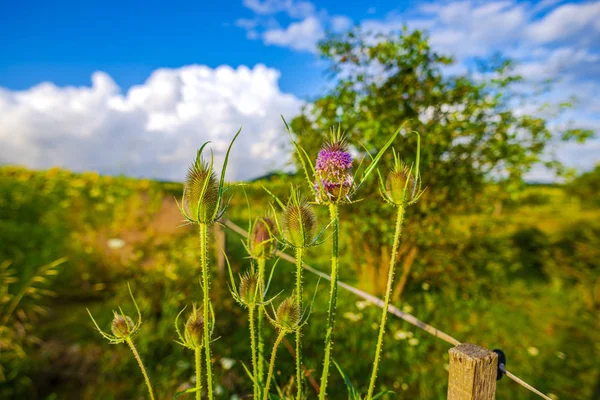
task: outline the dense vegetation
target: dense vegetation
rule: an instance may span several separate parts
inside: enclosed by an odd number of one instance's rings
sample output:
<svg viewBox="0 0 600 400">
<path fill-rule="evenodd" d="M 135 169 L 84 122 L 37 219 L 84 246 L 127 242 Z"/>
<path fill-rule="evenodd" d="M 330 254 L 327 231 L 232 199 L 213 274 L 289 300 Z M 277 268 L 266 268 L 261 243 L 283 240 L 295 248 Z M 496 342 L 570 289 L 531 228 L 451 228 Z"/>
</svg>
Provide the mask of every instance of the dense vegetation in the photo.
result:
<svg viewBox="0 0 600 400">
<path fill-rule="evenodd" d="M 194 373 L 190 354 L 168 338 L 176 339 L 172 321 L 184 305 L 199 299 L 196 233 L 188 228 L 176 228 L 182 221 L 173 199 L 181 185 L 81 174 L 55 169 L 43 172 L 7 167 L 0 169 L 0 260 L 11 260 L 21 283 L 40 266 L 64 256 L 68 257 L 51 287 L 58 295 L 41 300 L 23 299 L 20 310 L 43 304 L 48 312 L 26 322 L 18 311 L 6 327 L 19 334 L 9 337 L 3 328 L 2 366 L 5 378 L 0 387 L 2 398 L 134 398 L 145 394 L 136 363 L 125 346 L 108 346 L 94 330 L 85 310 L 88 306 L 106 328 L 112 316 L 108 310 L 121 303 L 130 312 L 126 281 L 131 283 L 145 318 L 137 344 L 162 399 L 191 384 Z M 398 268 L 414 263 L 401 298 L 394 304 L 462 340 L 506 350 L 512 370 L 546 392 L 561 398 L 597 398 L 600 370 L 597 365 L 599 290 L 600 209 L 581 206 L 579 199 L 562 187 L 529 186 L 520 199 L 492 206 L 479 213 L 456 215 L 435 244 L 420 250 L 427 258 L 402 254 Z M 397 392 L 398 398 L 440 398 L 445 394 L 448 345 L 396 319 L 391 319 L 378 383 Z M 215 342 L 216 374 L 222 398 L 252 392 L 241 363 L 249 364 L 246 319 L 241 309 L 235 305 L 223 280 L 215 279 L 213 300 L 218 310 L 217 331 L 221 339 Z M 378 311 L 349 293 L 341 291 L 338 304 L 337 360 L 360 389 L 369 370 Z M 318 372 L 322 342 L 320 327 L 326 319 L 327 292 L 320 290 L 306 335 L 305 361 Z M 372 291 L 379 281 L 367 279 L 369 271 L 354 262 L 348 248 L 355 240 L 350 230 L 342 230 L 342 280 Z M 228 231 L 228 249 L 235 270 L 244 267 L 244 250 L 236 233 Z M 498 386 L 498 398 L 525 399 L 533 397 L 521 387 L 504 379 Z M 277 381 L 282 387 L 293 374 L 293 359 L 283 352 L 279 356 Z M 230 218 L 245 227 L 248 215 L 242 193 L 231 202 Z M 260 182 L 247 186 L 256 213 L 268 203 Z M 293 287 L 293 264 L 282 264 L 276 272 L 277 286 Z M 327 252 L 309 252 L 307 262 L 326 272 Z M 266 184 L 273 192 L 284 194 L 289 180 L 276 177 Z M 346 397 L 342 379 L 333 375 L 330 391 Z M 24 352 L 9 356 L 8 342 L 23 347 Z M 309 292 L 317 282 L 310 274 L 306 276 Z M 485 194 L 492 199 L 496 188 L 490 186 Z M 8 290 L 15 292 L 20 283 L 13 283 Z"/>
</svg>

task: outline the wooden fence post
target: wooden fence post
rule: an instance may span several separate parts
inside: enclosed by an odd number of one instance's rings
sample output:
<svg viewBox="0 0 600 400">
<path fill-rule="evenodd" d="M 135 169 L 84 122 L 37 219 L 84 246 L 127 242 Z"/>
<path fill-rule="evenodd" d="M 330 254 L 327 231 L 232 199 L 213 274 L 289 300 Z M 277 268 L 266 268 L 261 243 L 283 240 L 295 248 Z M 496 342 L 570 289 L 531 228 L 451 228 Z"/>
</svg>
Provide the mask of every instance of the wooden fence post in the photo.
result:
<svg viewBox="0 0 600 400">
<path fill-rule="evenodd" d="M 449 359 L 450 357 L 449 369 L 448 400 L 494 400 L 495 398 L 498 359 L 497 354 L 488 350 L 472 344 L 465 343 L 457 346 L 449 350 Z"/>
</svg>

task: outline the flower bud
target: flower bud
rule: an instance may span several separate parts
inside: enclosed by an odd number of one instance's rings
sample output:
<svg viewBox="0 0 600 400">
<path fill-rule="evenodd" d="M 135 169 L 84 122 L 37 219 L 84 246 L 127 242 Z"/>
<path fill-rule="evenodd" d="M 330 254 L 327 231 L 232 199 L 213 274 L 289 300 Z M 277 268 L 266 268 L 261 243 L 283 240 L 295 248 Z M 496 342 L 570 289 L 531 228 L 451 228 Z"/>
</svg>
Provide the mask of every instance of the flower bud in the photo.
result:
<svg viewBox="0 0 600 400">
<path fill-rule="evenodd" d="M 195 307 L 192 313 L 189 317 L 186 323 L 185 328 L 185 335 L 186 341 L 194 347 L 200 347 L 203 345 L 204 335 L 204 320 Z"/>
<path fill-rule="evenodd" d="M 277 246 L 276 238 L 277 228 L 275 223 L 271 218 L 265 217 L 256 221 L 252 229 L 250 243 L 250 251 L 253 258 L 263 258 L 268 259 L 273 255 Z"/>
<path fill-rule="evenodd" d="M 301 311 L 293 295 L 283 301 L 279 306 L 276 312 L 275 319 L 277 324 L 279 328 L 285 331 L 293 331 L 299 327 L 301 319 Z"/>
<path fill-rule="evenodd" d="M 190 219 L 197 223 L 212 223 L 218 203 L 218 199 L 219 185 L 215 174 L 211 171 L 206 163 L 198 156 L 195 162 L 189 168 L 184 185 L 185 189 L 184 194 L 183 204 L 185 212 Z"/>
<path fill-rule="evenodd" d="M 349 193 L 353 183 L 351 172 L 353 160 L 352 156 L 347 150 L 347 145 L 344 139 L 336 135 L 331 141 L 325 144 L 318 154 L 315 167 L 316 176 L 315 189 L 317 193 L 317 200 L 320 202 L 337 202 L 344 199 Z"/>
<path fill-rule="evenodd" d="M 247 306 L 251 306 L 256 304 L 258 299 L 260 295 L 259 289 L 257 289 L 259 283 L 258 274 L 252 272 L 248 272 L 242 276 L 239 287 L 239 296 L 243 303 Z"/>
<path fill-rule="evenodd" d="M 415 179 L 409 167 L 399 162 L 388 175 L 386 181 L 386 191 L 389 198 L 395 205 L 403 205 L 412 199 L 415 192 Z"/>
<path fill-rule="evenodd" d="M 134 330 L 135 326 L 134 322 L 130 317 L 119 314 L 115 312 L 113 320 L 111 325 L 111 329 L 114 336 L 120 339 L 126 338 L 132 334 Z"/>
<path fill-rule="evenodd" d="M 286 239 L 294 246 L 298 248 L 310 245 L 314 237 L 316 229 L 316 216 L 311 206 L 304 199 L 294 196 L 288 203 L 283 213 L 283 228 Z"/>
</svg>

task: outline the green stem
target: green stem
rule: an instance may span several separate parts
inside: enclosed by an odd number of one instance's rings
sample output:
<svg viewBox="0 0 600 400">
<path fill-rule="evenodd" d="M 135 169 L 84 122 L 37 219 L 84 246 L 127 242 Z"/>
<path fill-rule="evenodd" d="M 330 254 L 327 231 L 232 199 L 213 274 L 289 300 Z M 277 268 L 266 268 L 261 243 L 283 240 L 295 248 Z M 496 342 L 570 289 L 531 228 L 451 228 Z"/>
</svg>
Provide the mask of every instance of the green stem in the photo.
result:
<svg viewBox="0 0 600 400">
<path fill-rule="evenodd" d="M 202 368 L 201 364 L 202 348 L 200 347 L 195 347 L 195 358 L 196 380 L 196 400 L 200 400 L 201 398 L 202 384 Z"/>
<path fill-rule="evenodd" d="M 264 367 L 265 363 L 264 352 L 264 339 L 263 335 L 264 317 L 264 310 L 263 306 L 258 308 L 257 325 L 257 332 L 258 354 L 258 359 L 257 363 L 258 369 L 258 382 L 261 383 L 264 381 Z M 260 288 L 261 292 L 259 294 L 261 303 L 263 300 L 264 294 L 263 292 L 265 285 L 264 277 L 265 279 L 265 269 L 266 259 L 261 257 L 262 258 L 258 258 L 258 277 L 260 284 Z"/>
<path fill-rule="evenodd" d="M 204 343 L 206 362 L 207 388 L 209 400 L 213 400 L 212 369 L 212 358 L 210 346 L 211 340 L 210 329 L 211 331 L 210 306 L 210 276 L 208 264 L 208 225 L 203 223 L 199 224 L 200 238 L 200 245 L 201 261 L 203 288 L 203 317 L 205 322 L 204 325 Z"/>
<path fill-rule="evenodd" d="M 383 336 L 385 331 L 385 327 L 390 299 L 392 291 L 396 259 L 401 233 L 404 214 L 404 209 L 401 205 L 398 209 L 395 233 L 394 238 L 391 257 L 390 261 L 384 306 L 382 311 L 378 337 L 373 365 L 373 368 L 367 396 L 367 400 L 371 400 L 373 395 L 383 343 Z"/>
<path fill-rule="evenodd" d="M 300 325 L 296 331 L 296 347 L 295 351 L 296 355 L 296 368 L 297 390 L 296 400 L 302 400 L 302 387 L 303 383 L 302 362 L 302 339 L 301 327 Z M 303 254 L 304 249 L 301 246 L 296 249 L 296 299 L 299 311 L 303 309 L 303 280 L 302 276 Z"/>
<path fill-rule="evenodd" d="M 145 368 L 143 364 L 139 354 L 131 338 L 127 338 L 126 341 L 130 348 L 134 356 L 137 361 L 145 380 L 150 397 L 151 400 L 154 400 L 154 396 L 150 381 Z"/>
<path fill-rule="evenodd" d="M 256 341 L 254 315 L 255 307 L 250 305 L 249 310 L 249 324 L 251 344 L 251 350 L 253 381 L 254 397 L 252 398 L 258 399 L 259 393 L 259 388 L 257 362 L 257 354 Z"/>
<path fill-rule="evenodd" d="M 332 250 L 331 273 L 330 300 L 329 298 L 328 318 L 325 342 L 324 366 L 321 379 L 319 399 L 324 400 L 326 397 L 326 393 L 332 348 L 333 344 L 333 336 L 335 320 L 335 315 L 337 296 L 338 274 L 339 261 L 338 256 L 339 224 L 339 210 L 337 204 L 329 204 L 330 217 L 332 222 L 332 235 L 333 239 Z"/>
<path fill-rule="evenodd" d="M 285 334 L 286 333 L 282 330 L 279 334 L 274 344 L 271 356 L 266 384 L 264 393 L 263 400 L 268 400 L 269 396 L 270 383 L 272 379 L 277 350 Z"/>
</svg>

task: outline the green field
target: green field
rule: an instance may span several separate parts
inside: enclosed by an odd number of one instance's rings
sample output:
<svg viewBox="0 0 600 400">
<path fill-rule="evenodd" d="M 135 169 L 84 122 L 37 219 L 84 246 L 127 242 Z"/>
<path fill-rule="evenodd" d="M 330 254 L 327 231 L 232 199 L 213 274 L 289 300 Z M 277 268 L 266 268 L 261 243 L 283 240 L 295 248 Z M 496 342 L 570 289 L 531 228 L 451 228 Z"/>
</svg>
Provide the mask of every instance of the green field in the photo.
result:
<svg viewBox="0 0 600 400">
<path fill-rule="evenodd" d="M 94 330 L 85 308 L 90 310 L 104 329 L 109 327 L 113 309 L 121 305 L 128 314 L 134 312 L 126 287 L 129 281 L 145 320 L 135 339 L 160 399 L 170 399 L 176 392 L 193 386 L 193 354 L 177 345 L 173 320 L 184 306 L 200 300 L 197 235 L 191 226 L 183 226 L 174 198 L 181 196 L 182 185 L 53 169 L 42 172 L 4 166 L 0 170 L 0 264 L 14 271 L 14 279 L 3 279 L 2 295 L 16 294 L 42 266 L 66 256 L 67 261 L 57 267 L 57 275 L 36 283 L 9 316 L 10 302 L 2 301 L 2 317 L 7 316 L 0 332 L 1 399 L 143 399 L 146 391 L 135 360 L 125 345 L 110 345 Z M 448 222 L 420 241 L 418 216 L 409 214 L 405 248 L 401 248 L 398 279 L 405 272 L 405 287 L 396 289 L 395 305 L 464 342 L 503 349 L 508 357 L 508 369 L 555 399 L 596 399 L 600 397 L 600 319 L 600 207 L 584 206 L 566 189 L 559 186 L 529 186 L 518 199 L 494 201 L 494 186 L 487 187 L 479 212 L 448 216 Z M 381 389 L 393 390 L 397 399 L 445 399 L 449 345 L 392 316 L 388 324 L 378 383 Z M 216 316 L 214 363 L 219 399 L 242 398 L 253 390 L 242 364 L 250 365 L 246 313 L 233 300 L 221 271 L 214 267 L 212 298 Z M 334 357 L 361 392 L 366 390 L 376 336 L 379 309 L 344 291 L 339 292 Z M 341 280 L 380 296 L 387 271 L 378 267 L 385 251 L 362 247 L 361 238 L 345 220 L 343 207 L 341 226 Z M 322 360 L 322 334 L 327 312 L 327 284 L 321 281 L 309 325 L 305 330 L 304 360 L 318 381 Z M 270 207 L 262 185 L 284 197 L 292 177 L 276 177 L 246 185 L 253 216 L 258 216 Z M 234 270 L 242 271 L 249 265 L 239 235 L 227 230 L 227 252 Z M 225 216 L 246 229 L 249 211 L 242 191 L 238 189 Z M 292 292 L 294 278 L 293 265 L 280 261 L 274 276 L 274 291 Z M 497 399 L 536 399 L 534 395 L 506 378 L 498 383 Z M 283 388 L 294 375 L 294 361 L 283 347 L 277 361 L 276 383 Z M 308 252 L 306 263 L 328 273 L 329 243 Z M 331 400 L 348 398 L 343 379 L 334 371 L 329 391 Z M 386 223 L 386 206 L 373 194 L 364 199 L 382 212 L 374 217 Z M 307 272 L 305 294 L 312 297 L 318 280 Z M 320 226 L 327 224 L 325 210 L 320 210 Z M 274 330 L 268 329 L 268 347 L 274 338 Z M 357 264 L 356 251 L 366 256 Z"/>
</svg>

